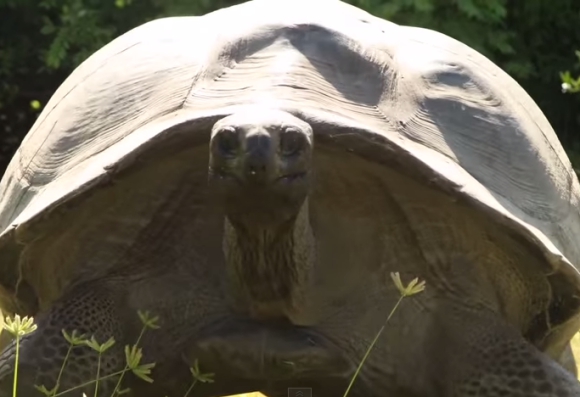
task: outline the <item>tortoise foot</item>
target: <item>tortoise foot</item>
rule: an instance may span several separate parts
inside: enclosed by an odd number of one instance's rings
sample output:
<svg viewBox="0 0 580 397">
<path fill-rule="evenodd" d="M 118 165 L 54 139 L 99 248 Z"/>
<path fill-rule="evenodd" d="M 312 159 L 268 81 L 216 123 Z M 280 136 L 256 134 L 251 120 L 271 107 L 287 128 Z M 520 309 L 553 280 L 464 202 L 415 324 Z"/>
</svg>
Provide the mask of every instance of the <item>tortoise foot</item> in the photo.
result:
<svg viewBox="0 0 580 397">
<path fill-rule="evenodd" d="M 265 325 L 255 322 L 241 321 L 224 324 L 217 329 L 213 328 L 212 333 L 198 339 L 185 354 L 184 359 L 191 366 L 197 358 L 203 369 L 218 373 L 227 373 L 228 377 L 251 379 L 286 380 L 291 379 L 304 379 L 318 377 L 342 377 L 354 370 L 353 364 L 337 346 L 312 330 L 298 327 L 278 327 Z"/>
</svg>

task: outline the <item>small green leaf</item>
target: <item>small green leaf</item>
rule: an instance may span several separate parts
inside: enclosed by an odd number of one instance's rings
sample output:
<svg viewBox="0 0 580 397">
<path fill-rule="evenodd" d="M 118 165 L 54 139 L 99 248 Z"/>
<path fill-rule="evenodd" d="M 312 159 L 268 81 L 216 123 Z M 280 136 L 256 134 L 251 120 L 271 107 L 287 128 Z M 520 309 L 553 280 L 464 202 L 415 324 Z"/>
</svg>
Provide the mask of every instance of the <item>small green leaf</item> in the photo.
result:
<svg viewBox="0 0 580 397">
<path fill-rule="evenodd" d="M 48 397 L 53 396 L 55 393 L 56 395 L 57 387 L 56 385 L 53 389 L 48 390 L 44 385 L 38 386 L 39 385 L 34 385 L 34 386 L 37 390 L 43 394 Z"/>
<path fill-rule="evenodd" d="M 84 334 L 80 335 L 77 331 L 78 330 L 74 330 L 73 329 L 72 334 L 68 334 L 64 329 L 60 332 L 62 332 L 63 336 L 65 339 L 69 344 L 74 346 L 85 345 L 87 342 L 86 336 Z"/>
<path fill-rule="evenodd" d="M 30 107 L 35 110 L 41 109 L 40 108 L 41 106 L 40 101 L 34 100 L 35 101 L 30 101 Z"/>
<path fill-rule="evenodd" d="M 90 340 L 86 340 L 85 343 L 85 345 L 89 346 L 89 347 L 98 352 L 99 350 L 99 345 L 94 336 L 92 336 Z"/>
<path fill-rule="evenodd" d="M 99 346 L 101 347 L 100 352 L 103 353 L 110 349 L 115 343 L 115 342 L 114 338 L 110 337 L 106 342 Z"/>
<path fill-rule="evenodd" d="M 151 369 L 155 367 L 155 363 L 151 363 L 147 364 L 143 364 L 139 366 L 136 368 L 132 369 L 132 371 L 136 376 L 145 381 L 149 383 L 153 383 L 153 379 L 149 376 L 151 372 Z"/>
<path fill-rule="evenodd" d="M 198 360 L 196 359 L 194 362 L 193 367 L 190 367 L 190 371 L 195 380 L 196 380 L 202 383 L 213 383 L 214 381 L 213 377 L 216 375 L 213 373 L 201 373 Z"/>
<path fill-rule="evenodd" d="M 152 317 L 148 311 L 138 311 L 138 314 L 143 325 L 151 329 L 156 329 L 160 328 L 158 324 L 159 317 L 157 316 Z"/>
<path fill-rule="evenodd" d="M 135 344 L 131 347 L 130 348 L 127 344 L 125 347 L 125 353 L 127 365 L 130 369 L 134 369 L 138 367 L 142 358 L 142 349 L 138 348 Z"/>
<path fill-rule="evenodd" d="M 98 343 L 94 336 L 92 336 L 90 340 L 85 341 L 85 344 L 94 350 L 100 353 L 101 354 L 105 352 L 111 347 L 115 344 L 115 340 L 112 337 L 108 340 L 102 344 Z"/>
</svg>

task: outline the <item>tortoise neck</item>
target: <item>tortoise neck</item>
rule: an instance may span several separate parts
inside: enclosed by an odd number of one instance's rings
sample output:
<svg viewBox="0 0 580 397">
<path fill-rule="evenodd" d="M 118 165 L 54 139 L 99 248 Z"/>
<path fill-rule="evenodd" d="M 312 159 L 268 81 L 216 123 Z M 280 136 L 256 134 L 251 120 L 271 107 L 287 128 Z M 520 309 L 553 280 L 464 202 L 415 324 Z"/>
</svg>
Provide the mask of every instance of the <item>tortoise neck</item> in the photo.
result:
<svg viewBox="0 0 580 397">
<path fill-rule="evenodd" d="M 269 318 L 276 317 L 287 317 L 299 310 L 305 293 L 314 260 L 314 244 L 309 218 L 307 199 L 294 217 L 280 222 L 273 222 L 267 225 L 256 225 L 240 220 L 225 219 L 224 244 L 225 256 L 231 279 L 242 305 L 255 317 Z"/>
</svg>

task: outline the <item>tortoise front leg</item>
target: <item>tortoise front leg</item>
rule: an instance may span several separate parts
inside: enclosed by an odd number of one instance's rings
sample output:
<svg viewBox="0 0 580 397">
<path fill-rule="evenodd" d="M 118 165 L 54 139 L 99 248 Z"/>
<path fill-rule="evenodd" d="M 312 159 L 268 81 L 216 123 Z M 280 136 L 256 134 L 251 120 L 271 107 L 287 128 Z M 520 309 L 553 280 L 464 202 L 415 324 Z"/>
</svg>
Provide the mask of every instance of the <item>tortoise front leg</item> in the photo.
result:
<svg viewBox="0 0 580 397">
<path fill-rule="evenodd" d="M 439 326 L 433 338 L 437 343 L 433 348 L 432 360 L 437 362 L 437 368 L 434 373 L 440 375 L 439 389 L 443 397 L 580 397 L 580 383 L 572 374 L 527 341 L 498 315 L 480 310 L 460 308 L 456 310 L 448 310 L 438 318 Z"/>
<path fill-rule="evenodd" d="M 89 383 L 96 379 L 98 366 L 101 377 L 123 369 L 125 363 L 117 302 L 110 290 L 103 286 L 92 283 L 79 286 L 65 295 L 49 312 L 38 315 L 36 319 L 38 329 L 21 340 L 20 344 L 18 370 L 18 397 L 39 397 L 43 395 L 34 386 L 44 386 L 49 390 L 55 386 L 70 345 L 61 332 L 64 328 L 70 336 L 74 330 L 89 337 L 93 335 L 100 344 L 112 337 L 118 342 L 101 356 L 99 365 L 99 355 L 95 350 L 83 345 L 75 347 L 71 350 L 59 382 L 59 392 L 76 388 L 66 395 L 79 396 L 83 393 L 93 396 L 95 383 Z M 0 397 L 12 396 L 13 378 L 15 362 L 15 343 L 13 342 L 0 354 Z M 110 396 L 116 383 L 115 378 L 99 382 L 99 395 Z M 87 383 L 86 387 L 75 388 Z"/>
<path fill-rule="evenodd" d="M 185 361 L 190 365 L 197 359 L 204 367 L 216 372 L 243 379 L 275 381 L 303 379 L 311 379 L 321 377 L 344 377 L 353 371 L 356 367 L 336 345 L 319 335 L 313 330 L 302 327 L 268 325 L 248 320 L 235 320 L 231 319 L 211 326 L 189 347 L 184 356 Z"/>
</svg>

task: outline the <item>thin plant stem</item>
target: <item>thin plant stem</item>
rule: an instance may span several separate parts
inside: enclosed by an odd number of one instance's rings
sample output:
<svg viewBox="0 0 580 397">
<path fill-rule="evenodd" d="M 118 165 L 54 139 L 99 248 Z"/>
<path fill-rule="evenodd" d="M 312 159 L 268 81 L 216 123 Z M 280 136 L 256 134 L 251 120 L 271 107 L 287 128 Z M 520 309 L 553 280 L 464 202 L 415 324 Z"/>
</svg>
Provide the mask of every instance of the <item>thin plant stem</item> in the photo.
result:
<svg viewBox="0 0 580 397">
<path fill-rule="evenodd" d="M 121 383 L 123 379 L 125 373 L 129 368 L 129 363 L 126 363 L 126 365 L 116 384 L 116 385 L 112 392 L 111 397 L 114 397 L 115 395 L 118 391 L 121 386 Z M 135 344 L 135 346 L 138 346 L 147 328 L 145 325 L 142 328 Z"/>
<path fill-rule="evenodd" d="M 190 393 L 193 389 L 197 382 L 197 379 L 194 379 L 194 380 L 184 395 L 184 397 L 188 397 Z"/>
<path fill-rule="evenodd" d="M 94 397 L 97 397 L 98 395 L 99 379 L 100 375 L 101 363 L 102 352 L 100 350 L 98 356 L 97 370 L 95 387 L 94 392 Z"/>
<path fill-rule="evenodd" d="M 62 375 L 65 368 L 71 352 L 74 347 L 74 345 L 69 343 L 69 347 L 66 354 L 62 365 L 57 378 L 56 385 L 54 390 L 53 395 L 57 393 L 59 388 Z"/>
<path fill-rule="evenodd" d="M 13 383 L 13 396 L 11 397 L 17 397 L 17 387 L 18 375 L 19 351 L 20 337 L 17 332 L 15 340 L 16 344 L 15 361 L 15 365 Z"/>
<path fill-rule="evenodd" d="M 398 307 L 405 297 L 404 295 L 401 295 L 388 316 L 386 320 L 374 338 L 358 366 L 358 367 L 349 384 L 343 396 L 343 397 L 347 397 L 365 362 L 373 348 L 376 343 L 384 330 L 387 324 L 397 309 Z"/>
<path fill-rule="evenodd" d="M 88 381 L 64 391 L 58 393 L 52 396 L 53 397 L 58 397 L 66 393 L 77 390 L 90 385 L 96 382 L 106 380 L 113 377 L 120 375 L 125 372 L 127 371 L 125 370 L 121 370 L 99 378 L 94 380 Z"/>
</svg>

